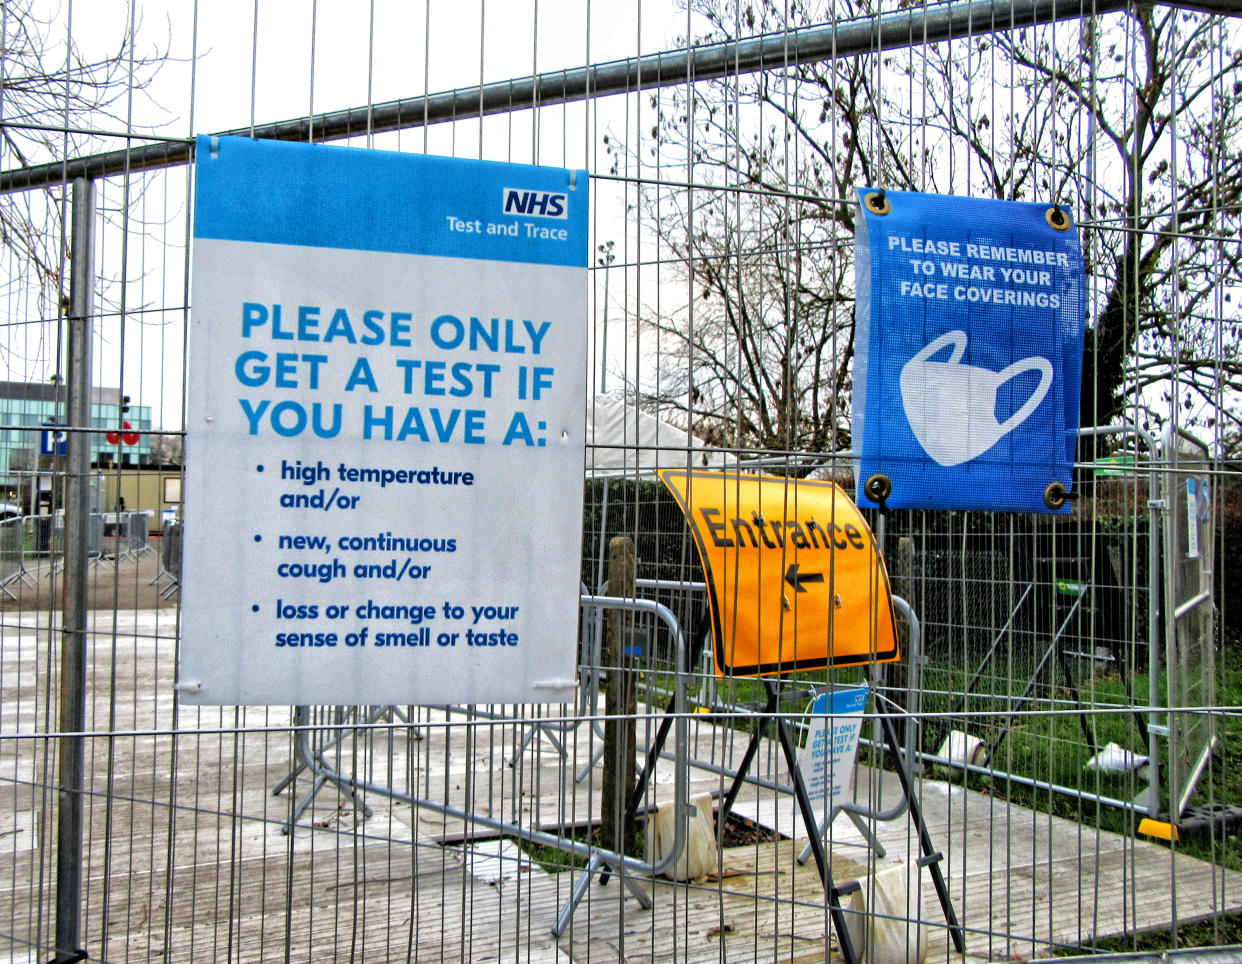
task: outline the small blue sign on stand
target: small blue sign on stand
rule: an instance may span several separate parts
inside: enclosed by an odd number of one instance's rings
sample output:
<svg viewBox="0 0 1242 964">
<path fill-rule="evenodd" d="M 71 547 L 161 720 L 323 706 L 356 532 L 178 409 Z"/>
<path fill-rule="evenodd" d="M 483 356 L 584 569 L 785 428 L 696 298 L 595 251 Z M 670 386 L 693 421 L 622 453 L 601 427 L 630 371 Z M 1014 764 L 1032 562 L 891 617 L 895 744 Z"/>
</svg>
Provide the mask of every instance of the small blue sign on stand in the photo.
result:
<svg viewBox="0 0 1242 964">
<path fill-rule="evenodd" d="M 858 190 L 862 211 L 856 235 L 857 319 L 853 428 L 859 505 L 875 507 L 880 494 L 891 508 L 939 508 L 1068 513 L 1079 414 L 1086 289 L 1080 242 L 1069 211 L 1049 204 L 999 201 L 862 188 Z"/>
<path fill-rule="evenodd" d="M 862 685 L 818 694 L 811 706 L 804 746 L 798 756 L 798 765 L 818 823 L 826 823 L 839 806 L 849 801 L 854 774 L 857 749 L 869 687 Z M 818 827 L 804 827 L 807 834 L 819 833 Z"/>
</svg>

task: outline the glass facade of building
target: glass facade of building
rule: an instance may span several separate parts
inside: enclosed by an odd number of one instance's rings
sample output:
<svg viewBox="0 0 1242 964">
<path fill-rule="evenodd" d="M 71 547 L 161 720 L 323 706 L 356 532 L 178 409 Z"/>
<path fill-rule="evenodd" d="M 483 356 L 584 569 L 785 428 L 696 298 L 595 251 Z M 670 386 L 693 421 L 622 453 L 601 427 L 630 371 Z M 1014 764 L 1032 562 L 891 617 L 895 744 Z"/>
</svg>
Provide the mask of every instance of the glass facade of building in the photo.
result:
<svg viewBox="0 0 1242 964">
<path fill-rule="evenodd" d="M 44 426 L 65 421 L 66 388 L 50 384 L 0 382 L 0 482 L 6 498 L 13 498 L 25 485 L 23 481 L 39 470 L 56 470 L 56 457 L 41 454 Z M 151 454 L 151 407 L 132 404 L 122 415 L 122 395 L 118 389 L 99 388 L 94 390 L 91 408 L 92 428 L 115 429 L 124 421 L 130 424 L 132 432 L 138 434 L 137 444 L 111 443 L 103 432 L 92 436 L 91 461 L 97 463 L 146 464 Z"/>
</svg>

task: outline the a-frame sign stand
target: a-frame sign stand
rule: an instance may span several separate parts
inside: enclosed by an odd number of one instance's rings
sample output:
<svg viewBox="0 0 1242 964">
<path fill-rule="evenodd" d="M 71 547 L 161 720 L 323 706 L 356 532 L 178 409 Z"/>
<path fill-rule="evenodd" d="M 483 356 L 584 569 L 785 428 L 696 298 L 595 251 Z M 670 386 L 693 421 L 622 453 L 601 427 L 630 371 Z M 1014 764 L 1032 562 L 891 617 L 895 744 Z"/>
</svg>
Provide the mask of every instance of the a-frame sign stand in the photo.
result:
<svg viewBox="0 0 1242 964">
<path fill-rule="evenodd" d="M 718 818 L 727 817 L 758 750 L 768 719 L 774 719 L 796 798 L 825 891 L 834 929 L 847 964 L 858 964 L 860 956 L 850 940 L 841 899 L 860 885 L 835 886 L 810 796 L 798 765 L 796 743 L 789 721 L 778 713 L 780 677 L 793 673 L 838 666 L 870 667 L 899 657 L 890 590 L 880 548 L 856 505 L 832 482 L 735 472 L 671 469 L 657 473 L 681 507 L 692 532 L 708 586 L 716 671 L 721 676 L 763 677 L 767 695 L 764 720 L 755 729 Z M 965 952 L 964 932 L 956 916 L 940 864 L 942 856 L 933 846 L 891 718 L 879 713 L 886 748 L 894 764 L 910 816 L 919 834 L 920 865 L 929 871 L 957 952 Z"/>
<path fill-rule="evenodd" d="M 929 870 L 956 952 L 965 953 L 964 931 L 957 918 L 940 864 L 943 855 L 936 850 L 926 826 L 918 797 L 914 792 L 893 723 L 889 716 L 881 713 L 880 717 L 886 750 L 891 758 L 919 838 L 921 856 L 917 864 Z M 862 886 L 856 881 L 839 888 L 834 883 L 822 836 L 817 832 L 811 834 L 809 843 L 828 899 L 830 912 L 846 964 L 858 964 L 859 957 L 851 942 L 840 900 Z M 819 825 L 797 761 L 797 747 L 789 721 L 783 715 L 775 719 L 778 737 L 792 779 L 794 793 L 804 825 L 809 828 Z M 738 770 L 721 806 L 719 820 L 726 818 L 745 780 L 764 733 L 765 726 L 762 722 L 752 735 Z M 766 679 L 767 702 L 763 710 L 765 720 L 777 711 L 779 690 L 775 682 Z"/>
<path fill-rule="evenodd" d="M 918 797 L 915 793 L 891 717 L 880 714 L 885 746 L 898 777 L 911 819 L 918 833 L 921 855 L 917 865 L 928 870 L 944 914 L 953 944 L 958 953 L 965 953 L 964 930 L 957 918 L 940 864 L 943 855 L 936 850 L 925 822 Z M 810 845 L 828 901 L 834 929 L 847 964 L 859 964 L 860 956 L 851 941 L 841 900 L 861 887 L 857 880 L 838 888 L 833 879 L 822 836 L 818 832 L 811 835 Z M 797 764 L 797 747 L 792 728 L 785 716 L 775 718 L 778 738 L 793 781 L 793 791 L 805 827 L 818 827 L 813 805 Z M 634 820 L 652 771 L 662 752 L 674 718 L 671 705 L 664 715 L 648 753 L 646 762 L 627 801 L 626 821 Z M 734 778 L 719 808 L 718 822 L 726 819 L 745 781 L 766 729 L 764 722 L 752 734 Z M 773 680 L 765 680 L 767 699 L 762 711 L 764 721 L 772 718 L 778 708 L 779 688 Z M 600 878 L 601 885 L 609 880 L 610 873 L 606 867 Z"/>
</svg>

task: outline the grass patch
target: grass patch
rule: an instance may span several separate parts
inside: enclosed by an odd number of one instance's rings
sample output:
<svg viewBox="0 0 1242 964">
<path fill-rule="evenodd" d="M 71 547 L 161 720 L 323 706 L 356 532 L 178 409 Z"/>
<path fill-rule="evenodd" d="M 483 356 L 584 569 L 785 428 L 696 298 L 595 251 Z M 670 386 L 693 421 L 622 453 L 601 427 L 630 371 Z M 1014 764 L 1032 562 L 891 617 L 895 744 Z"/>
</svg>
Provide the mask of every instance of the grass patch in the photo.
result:
<svg viewBox="0 0 1242 964">
<path fill-rule="evenodd" d="M 1161 952 L 1172 948 L 1219 947 L 1242 944 L 1242 914 L 1228 914 L 1216 918 L 1180 924 L 1174 929 L 1154 930 L 1101 939 L 1075 949 L 1066 949 L 1058 952 L 1058 956 L 1074 955 L 1084 953 L 1110 953 Z"/>
<path fill-rule="evenodd" d="M 508 837 L 515 845 L 546 873 L 554 874 L 583 869 L 587 866 L 587 859 L 569 850 L 552 845 L 536 843 L 515 837 Z M 600 840 L 600 826 L 563 827 L 560 835 L 568 842 L 587 843 L 593 847 L 611 850 L 611 845 L 604 847 Z M 637 833 L 637 848 L 634 855 L 641 857 L 646 849 L 641 816 Z"/>
<path fill-rule="evenodd" d="M 1055 658 L 1039 674 L 1023 714 L 1011 717 L 1009 710 L 1024 695 L 1028 680 L 1035 676 L 1045 643 L 1032 645 L 1024 657 L 1007 651 L 975 684 L 965 702 L 958 695 L 975 674 L 981 657 L 961 653 L 930 658 L 923 669 L 921 748 L 934 754 L 949 729 L 963 730 L 997 747 L 991 764 L 999 771 L 1052 784 L 1098 798 L 1123 802 L 1137 801 L 1147 788 L 1145 773 L 1102 773 L 1085 766 L 1095 749 L 1111 743 L 1145 757 L 1149 748 L 1133 706 L 1147 704 L 1150 678 L 1145 671 L 1122 676 L 1112 662 L 1074 656 L 1069 664 L 1072 687 Z M 1079 822 L 1085 827 L 1135 836 L 1143 812 L 1027 785 L 1003 776 L 966 776 L 967 787 L 1036 810 Z M 1215 715 L 1218 745 L 1190 800 L 1190 808 L 1216 803 L 1242 805 L 1242 716 L 1230 713 Z M 765 705 L 765 681 L 736 678 L 714 680 L 718 703 L 742 711 L 731 719 L 717 714 L 714 721 L 749 733 L 758 723 L 751 713 Z M 1242 842 L 1235 831 L 1184 835 L 1174 846 L 1181 853 L 1242 872 Z M 862 675 L 858 669 L 799 674 L 791 685 L 783 685 L 779 711 L 795 718 L 804 714 L 812 690 L 825 684 L 852 685 Z M 1226 645 L 1216 655 L 1216 705 L 1242 706 L 1242 645 Z M 1170 806 L 1167 739 L 1158 738 L 1162 813 L 1167 815 Z M 863 745 L 858 753 L 860 762 L 877 765 L 880 753 Z M 1164 672 L 1156 679 L 1160 704 L 1168 705 Z M 697 678 L 688 688 L 692 707 L 704 690 Z M 964 712 L 962 717 L 937 718 L 933 713 Z M 661 677 L 661 685 L 671 688 L 671 679 Z"/>
<path fill-rule="evenodd" d="M 1113 743 L 1142 756 L 1149 752 L 1134 706 L 1147 704 L 1150 679 L 1145 670 L 1123 677 L 1113 662 L 1071 657 L 1068 674 L 1055 658 L 1036 675 L 1047 641 L 1033 640 L 1024 655 L 1012 650 L 998 655 L 994 665 L 975 682 L 965 702 L 958 695 L 977 671 L 982 654 L 960 652 L 931 656 L 923 667 L 921 747 L 934 754 L 949 729 L 963 730 L 997 747 L 991 764 L 999 771 L 1040 781 L 1099 798 L 1131 803 L 1147 790 L 1143 773 L 1105 773 L 1085 767 L 1095 749 Z M 1136 836 L 1143 812 L 1025 784 L 1000 774 L 990 777 L 958 774 L 955 779 L 972 789 L 1081 823 L 1086 828 Z M 1242 804 L 1242 714 L 1220 712 L 1214 717 L 1218 744 L 1188 804 L 1192 808 L 1214 804 Z M 749 733 L 759 724 L 753 713 L 764 705 L 767 694 L 763 679 L 714 679 L 717 704 L 736 709 L 737 716 L 714 715 L 713 721 Z M 1242 842 L 1235 831 L 1194 834 L 1170 845 L 1180 852 L 1231 870 L 1242 871 Z M 806 672 L 784 683 L 778 711 L 795 718 L 804 715 L 812 691 L 827 684 L 856 685 L 860 669 Z M 1216 653 L 1216 706 L 1242 707 L 1242 640 L 1222 646 Z M 1160 812 L 1167 815 L 1170 807 L 1167 739 L 1159 738 Z M 697 676 L 687 688 L 691 708 L 701 704 L 707 688 Z M 1010 717 L 1010 709 L 1025 693 L 1028 680 L 1039 675 L 1023 714 Z M 859 761 L 877 765 L 879 751 L 862 746 Z M 1160 705 L 1168 705 L 1164 672 L 1156 679 Z M 649 678 L 671 693 L 672 677 L 658 672 Z M 936 718 L 935 713 L 963 712 L 961 717 Z"/>
<path fill-rule="evenodd" d="M 586 868 L 587 860 L 565 850 L 549 845 L 537 844 L 511 837 L 512 841 L 535 863 L 546 873 L 555 874 Z M 721 842 L 724 849 L 751 846 L 761 843 L 778 841 L 784 838 L 778 833 L 741 816 L 730 814 L 725 821 Z M 592 846 L 600 847 L 599 826 L 566 829 L 565 839 L 584 843 L 589 842 Z M 646 851 L 642 816 L 639 820 L 637 855 L 641 856 Z"/>
<path fill-rule="evenodd" d="M 1085 767 L 1096 748 L 1114 742 L 1124 749 L 1146 756 L 1149 751 L 1123 679 L 1112 664 L 1078 659 L 1071 666 L 1078 693 L 1067 683 L 1059 665 L 1048 666 L 1026 707 L 1030 714 L 1011 717 L 1007 711 L 1022 695 L 1037 663 L 1007 660 L 1001 672 L 980 679 L 968 700 L 955 695 L 968 678 L 953 661 L 941 658 L 924 667 L 924 712 L 965 711 L 966 715 L 924 723 L 923 750 L 934 753 L 948 729 L 961 729 L 996 747 L 991 765 L 997 770 L 1113 800 L 1133 801 L 1146 791 L 1147 781 L 1143 773 L 1104 773 Z M 1035 809 L 1078 821 L 1086 826 L 1135 836 L 1141 813 L 1045 789 L 1030 787 L 1001 775 L 985 777 L 972 774 L 964 778 L 968 787 Z M 1213 803 L 1242 804 L 1242 718 L 1235 714 L 1216 714 L 1215 721 L 1218 745 L 1188 804 L 1192 808 Z M 1182 853 L 1234 870 L 1242 870 L 1242 846 L 1236 833 L 1216 832 L 1184 836 L 1174 846 Z M 1242 659 L 1236 646 L 1217 653 L 1217 706 L 1242 706 Z M 1161 813 L 1169 814 L 1170 795 L 1167 739 L 1159 738 Z M 1147 673 L 1133 673 L 1128 680 L 1135 702 L 1146 705 L 1149 682 Z M 1162 701 L 1167 703 L 1164 673 L 1156 680 Z M 1091 712 L 1076 712 L 1078 701 Z M 1046 681 L 1055 672 L 1056 684 Z"/>
</svg>

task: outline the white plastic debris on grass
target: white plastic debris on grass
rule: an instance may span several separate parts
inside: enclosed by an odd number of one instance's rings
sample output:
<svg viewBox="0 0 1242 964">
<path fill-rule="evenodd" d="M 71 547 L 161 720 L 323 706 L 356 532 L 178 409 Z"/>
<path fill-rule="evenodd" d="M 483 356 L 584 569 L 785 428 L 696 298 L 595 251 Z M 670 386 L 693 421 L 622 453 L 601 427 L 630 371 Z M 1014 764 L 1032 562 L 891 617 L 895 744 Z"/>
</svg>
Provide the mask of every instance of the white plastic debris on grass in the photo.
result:
<svg viewBox="0 0 1242 964">
<path fill-rule="evenodd" d="M 937 751 L 937 756 L 949 761 L 955 767 L 980 764 L 986 756 L 986 748 L 980 739 L 966 732 L 955 730 L 949 733 Z M 953 772 L 952 767 L 938 766 L 937 771 L 946 775 Z"/>
<path fill-rule="evenodd" d="M 1124 749 L 1115 742 L 1110 742 L 1085 763 L 1085 768 L 1105 773 L 1133 773 L 1148 763 L 1149 758 Z"/>
</svg>

